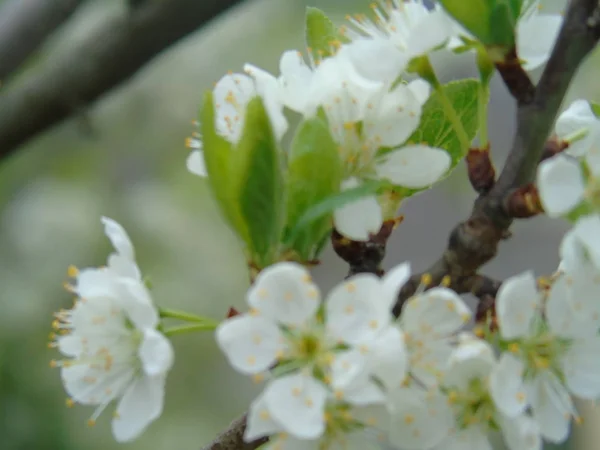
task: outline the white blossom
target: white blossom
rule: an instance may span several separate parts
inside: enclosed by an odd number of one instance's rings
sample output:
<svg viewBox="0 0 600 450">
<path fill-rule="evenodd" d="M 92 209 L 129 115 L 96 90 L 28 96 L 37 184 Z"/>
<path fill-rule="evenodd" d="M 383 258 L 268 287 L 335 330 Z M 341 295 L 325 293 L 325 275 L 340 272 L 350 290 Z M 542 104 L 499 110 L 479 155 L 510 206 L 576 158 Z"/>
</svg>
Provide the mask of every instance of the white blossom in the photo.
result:
<svg viewBox="0 0 600 450">
<path fill-rule="evenodd" d="M 422 0 L 381 0 L 373 4 L 372 8 L 376 18 L 372 21 L 364 15 L 357 15 L 349 17 L 352 27 L 348 28 L 346 35 L 354 40 L 364 39 L 364 36 L 384 40 L 388 40 L 409 58 L 419 56 L 427 53 L 446 44 L 456 33 L 457 28 L 453 20 L 438 4 L 431 9 L 426 6 Z"/>
<path fill-rule="evenodd" d="M 496 307 L 500 335 L 507 343 L 508 352 L 501 357 L 501 373 L 497 381 L 491 383 L 491 393 L 499 408 L 507 415 L 512 417 L 522 412 L 528 404 L 544 438 L 552 442 L 563 442 L 568 435 L 570 418 L 576 415 L 569 391 L 583 398 L 596 398 L 600 393 L 600 363 L 595 363 L 593 355 L 600 351 L 600 339 L 597 335 L 598 324 L 578 316 L 569 300 L 569 278 L 561 277 L 554 281 L 544 305 L 533 276 L 529 271 L 504 281 L 498 293 Z"/>
<path fill-rule="evenodd" d="M 254 79 L 245 74 L 233 73 L 224 76 L 217 82 L 213 90 L 213 99 L 215 111 L 215 131 L 233 145 L 239 144 L 244 127 L 247 104 L 255 97 L 261 97 L 270 120 L 276 140 L 280 140 L 288 129 L 288 124 L 282 110 L 283 106 L 279 101 L 279 96 L 276 85 L 267 82 L 263 79 Z M 187 160 L 187 167 L 190 172 L 200 176 L 207 176 L 203 153 L 203 143 L 200 135 L 196 132 L 192 138 L 188 138 L 187 145 L 192 151 Z"/>
<path fill-rule="evenodd" d="M 418 386 L 409 386 L 392 394 L 393 408 L 393 420 L 390 429 L 390 441 L 401 448 L 412 449 L 452 450 L 492 449 L 488 436 L 494 430 L 499 428 L 511 450 L 541 450 L 541 439 L 535 422 L 525 414 L 511 419 L 500 412 L 490 397 L 488 389 L 489 379 L 494 370 L 496 363 L 492 349 L 486 342 L 471 338 L 462 342 L 452 353 L 448 359 L 448 366 L 439 389 L 433 388 L 426 390 Z"/>
<path fill-rule="evenodd" d="M 357 407 L 385 403 L 384 390 L 399 385 L 406 373 L 406 359 L 402 332 L 392 326 L 391 310 L 400 288 L 410 275 L 408 265 L 402 265 L 391 271 L 382 280 L 368 273 L 355 276 L 331 290 L 320 315 L 320 294 L 304 267 L 294 263 L 279 263 L 262 270 L 246 297 L 252 311 L 227 320 L 218 327 L 216 337 L 219 345 L 234 368 L 243 373 L 256 376 L 270 371 L 270 380 L 258 402 L 266 408 L 269 418 L 286 432 L 299 439 L 319 439 L 327 428 L 323 420 L 327 398 Z"/>
<path fill-rule="evenodd" d="M 516 33 L 516 43 L 517 53 L 522 62 L 524 69 L 528 71 L 534 70 L 547 62 L 555 43 L 563 21 L 562 15 L 558 14 L 545 14 L 540 12 L 539 2 L 534 2 L 521 16 L 517 22 Z"/>
<path fill-rule="evenodd" d="M 137 437 L 162 411 L 166 376 L 173 363 L 173 351 L 169 340 L 157 330 L 159 319 L 158 313 L 147 290 L 142 281 L 134 258 L 134 251 L 130 240 L 123 228 L 112 219 L 102 218 L 106 233 L 116 250 L 109 258 L 107 268 L 78 270 L 70 268 L 70 275 L 75 276 L 75 284 L 69 288 L 78 296 L 73 309 L 57 312 L 54 326 L 58 332 L 54 344 L 66 358 L 51 364 L 61 368 L 61 377 L 69 397 L 68 404 L 78 403 L 98 406 L 88 423 L 93 424 L 102 411 L 114 400 L 118 401 L 112 424 L 113 434 L 118 441 L 129 441 Z"/>
<path fill-rule="evenodd" d="M 588 101 L 581 99 L 577 99 L 566 110 L 561 113 L 556 122 L 555 131 L 559 138 L 565 140 L 581 134 L 576 140 L 570 142 L 566 152 L 572 156 L 580 158 L 585 157 L 591 168 L 599 166 L 597 160 L 600 159 L 600 121 L 594 113 Z M 599 173 L 595 169 L 594 173 Z"/>
<path fill-rule="evenodd" d="M 552 217 L 560 216 L 567 213 L 575 207 L 584 199 L 585 193 L 585 187 L 583 174 L 579 162 L 573 158 L 560 154 L 541 162 L 538 169 L 537 184 L 542 204 L 546 213 Z"/>
</svg>

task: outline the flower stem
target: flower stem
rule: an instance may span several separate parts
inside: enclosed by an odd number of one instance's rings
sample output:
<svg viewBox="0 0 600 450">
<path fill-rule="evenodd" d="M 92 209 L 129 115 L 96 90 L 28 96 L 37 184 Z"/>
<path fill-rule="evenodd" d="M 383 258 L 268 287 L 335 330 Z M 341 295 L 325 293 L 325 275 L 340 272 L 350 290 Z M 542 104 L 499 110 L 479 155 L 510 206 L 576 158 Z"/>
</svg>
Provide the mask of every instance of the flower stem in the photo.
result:
<svg viewBox="0 0 600 450">
<path fill-rule="evenodd" d="M 187 325 L 183 325 L 177 326 L 164 330 L 163 334 L 166 336 L 172 336 L 180 334 L 191 333 L 196 332 L 211 331 L 215 330 L 218 324 L 216 323 L 199 323 L 197 324 Z"/>
<path fill-rule="evenodd" d="M 580 129 L 575 131 L 569 134 L 562 139 L 570 144 L 571 144 L 584 138 L 589 134 L 589 129 L 587 128 L 582 128 Z"/>
<path fill-rule="evenodd" d="M 171 318 L 180 320 L 188 322 L 201 323 L 205 324 L 208 323 L 216 323 L 213 319 L 206 317 L 199 316 L 194 314 L 176 310 L 161 308 L 159 310 L 159 314 L 161 318 Z"/>
</svg>

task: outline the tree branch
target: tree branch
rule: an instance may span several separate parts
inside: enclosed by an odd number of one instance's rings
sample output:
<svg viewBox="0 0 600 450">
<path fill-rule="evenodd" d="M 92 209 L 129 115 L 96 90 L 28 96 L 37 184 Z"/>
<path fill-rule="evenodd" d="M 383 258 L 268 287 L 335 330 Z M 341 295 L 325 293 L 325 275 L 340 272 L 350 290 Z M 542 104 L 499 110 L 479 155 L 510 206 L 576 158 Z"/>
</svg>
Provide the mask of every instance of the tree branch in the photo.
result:
<svg viewBox="0 0 600 450">
<path fill-rule="evenodd" d="M 89 34 L 73 51 L 59 59 L 54 60 L 39 71 L 31 75 L 13 88 L 0 93 L 0 158 L 8 157 L 21 144 L 85 107 L 127 79 L 161 52 L 240 0 L 201 1 L 197 0 L 153 0 L 145 3 L 134 9 L 108 19 Z"/>
<path fill-rule="evenodd" d="M 243 437 L 246 426 L 246 416 L 244 415 L 231 423 L 227 430 L 224 431 L 216 437 L 214 441 L 207 445 L 201 450 L 255 450 L 267 441 L 267 438 L 258 439 L 250 443 L 244 442 Z"/>
<path fill-rule="evenodd" d="M 44 42 L 47 37 L 72 15 L 83 0 L 9 0 L 0 7 L 0 80 L 4 81 L 10 75 Z"/>
<path fill-rule="evenodd" d="M 487 194 L 481 194 L 475 202 L 471 215 L 465 222 L 458 224 L 450 234 L 447 248 L 436 262 L 422 274 L 415 274 L 402 289 L 394 309 L 396 315 L 400 314 L 403 304 L 415 291 L 423 278 L 423 274 L 428 274 L 432 285 L 438 285 L 445 279 L 446 285 L 460 293 L 465 293 L 464 281 L 480 276 L 476 271 L 496 255 L 498 243 L 510 236 L 509 230 L 512 220 L 506 209 L 506 201 L 515 190 L 533 181 L 538 164 L 542 157 L 557 114 L 568 87 L 581 62 L 595 46 L 600 36 L 600 7 L 597 0 L 572 0 L 567 12 L 554 49 L 533 96 L 527 83 L 522 84 L 523 94 L 514 85 L 510 90 L 518 100 L 518 126 L 512 148 L 498 180 Z"/>
</svg>

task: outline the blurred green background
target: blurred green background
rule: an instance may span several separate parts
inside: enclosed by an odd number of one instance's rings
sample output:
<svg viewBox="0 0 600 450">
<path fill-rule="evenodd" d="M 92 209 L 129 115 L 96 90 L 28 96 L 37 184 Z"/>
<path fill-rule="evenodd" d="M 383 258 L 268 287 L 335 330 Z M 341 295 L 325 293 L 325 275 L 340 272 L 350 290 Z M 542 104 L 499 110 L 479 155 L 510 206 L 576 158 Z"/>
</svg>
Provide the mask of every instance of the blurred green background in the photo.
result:
<svg viewBox="0 0 600 450">
<path fill-rule="evenodd" d="M 58 371 L 48 367 L 49 360 L 59 355 L 46 347 L 53 312 L 72 305 L 72 296 L 62 289 L 69 263 L 81 267 L 102 265 L 110 249 L 99 220 L 103 214 L 123 223 L 135 243 L 139 265 L 152 282 L 154 300 L 160 305 L 223 318 L 229 306 L 243 307 L 247 277 L 243 256 L 235 239 L 222 222 L 203 180 L 186 172 L 184 139 L 193 131 L 192 123 L 203 92 L 228 70 L 239 71 L 246 61 L 275 71 L 281 51 L 292 48 L 303 49 L 303 13 L 306 3 L 320 7 L 341 23 L 345 13 L 367 11 L 367 1 L 317 0 L 256 0 L 243 3 L 160 56 L 128 82 L 97 103 L 94 107 L 34 140 L 0 166 L 0 450 L 107 450 L 119 448 L 165 450 L 198 450 L 244 410 L 259 388 L 228 367 L 210 335 L 175 336 L 176 364 L 169 376 L 164 414 L 134 444 L 116 445 L 110 433 L 110 411 L 105 412 L 93 429 L 85 425 L 94 408 L 79 406 L 67 409 Z M 387 267 L 409 259 L 416 271 L 425 268 L 440 252 L 454 223 L 467 215 L 474 197 L 461 166 L 453 176 L 434 190 L 417 197 L 402 208 L 407 218 L 393 237 L 386 261 Z M 515 225 L 513 239 L 503 245 L 499 256 L 485 270 L 500 279 L 531 267 L 539 274 L 551 272 L 558 263 L 557 244 L 567 225 L 541 218 Z M 45 47 L 41 56 L 26 70 L 34 71 L 83 37 L 94 23 L 125 8 L 121 0 L 90 1 Z M 494 81 L 490 122 L 494 158 L 501 163 L 514 129 L 514 104 L 499 80 Z M 438 54 L 435 65 L 444 79 L 475 74 L 471 55 L 452 58 Z M 328 250 L 315 274 L 324 291 L 344 277 L 346 267 Z M 580 429 L 573 448 L 596 450 L 600 445 L 594 436 L 595 420 L 592 416 Z M 571 97 L 595 91 L 595 75 L 584 72 Z"/>
</svg>

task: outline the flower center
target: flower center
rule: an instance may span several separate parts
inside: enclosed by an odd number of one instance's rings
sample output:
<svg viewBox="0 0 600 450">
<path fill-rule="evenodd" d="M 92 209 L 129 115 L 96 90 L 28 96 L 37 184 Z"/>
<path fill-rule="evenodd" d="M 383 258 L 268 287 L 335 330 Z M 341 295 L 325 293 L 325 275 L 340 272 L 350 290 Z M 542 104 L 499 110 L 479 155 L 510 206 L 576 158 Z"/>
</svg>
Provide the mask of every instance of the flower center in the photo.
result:
<svg viewBox="0 0 600 450">
<path fill-rule="evenodd" d="M 457 425 L 460 429 L 464 429 L 474 425 L 480 425 L 493 428 L 497 427 L 494 421 L 495 407 L 484 379 L 477 378 L 470 381 L 466 390 L 449 390 L 448 395 L 448 399 L 455 413 L 457 420 Z"/>
<path fill-rule="evenodd" d="M 509 351 L 518 356 L 524 361 L 526 367 L 525 369 L 524 378 L 535 378 L 541 371 L 550 370 L 561 379 L 563 379 L 563 375 L 560 363 L 561 358 L 569 348 L 570 341 L 556 336 L 546 330 L 540 330 L 538 333 L 530 337 L 519 342 L 514 342 L 509 345 Z"/>
</svg>

